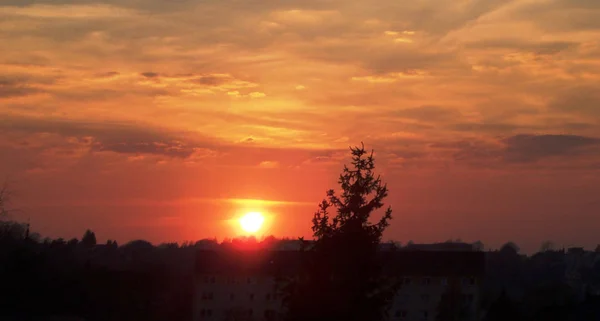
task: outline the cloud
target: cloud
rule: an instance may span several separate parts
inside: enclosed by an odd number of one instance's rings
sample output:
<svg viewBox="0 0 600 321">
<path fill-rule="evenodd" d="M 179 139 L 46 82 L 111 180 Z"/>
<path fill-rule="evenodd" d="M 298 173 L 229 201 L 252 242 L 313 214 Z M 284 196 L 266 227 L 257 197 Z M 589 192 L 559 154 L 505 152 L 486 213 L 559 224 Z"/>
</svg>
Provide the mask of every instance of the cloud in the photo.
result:
<svg viewBox="0 0 600 321">
<path fill-rule="evenodd" d="M 552 31 L 569 31 L 578 30 L 583 31 L 600 30 L 600 22 L 595 18 L 600 12 L 600 7 L 596 1 L 592 0 L 575 0 L 573 1 L 559 0 L 558 1 L 538 2 L 526 2 L 517 9 L 512 12 L 515 18 L 532 21 L 545 30 Z"/>
<path fill-rule="evenodd" d="M 467 139 L 451 142 L 443 142 L 433 143 L 428 146 L 434 150 L 446 150 L 451 151 L 452 158 L 457 161 L 465 161 L 471 163 L 475 163 L 483 161 L 491 165 L 497 158 L 501 156 L 502 150 L 502 146 L 494 142 L 492 142 L 474 139 Z"/>
<path fill-rule="evenodd" d="M 157 88 L 164 88 L 177 89 L 181 92 L 192 94 L 213 94 L 219 92 L 227 92 L 228 95 L 236 97 L 246 95 L 240 94 L 240 90 L 258 87 L 258 84 L 252 82 L 239 79 L 229 74 L 163 74 L 155 72 L 144 72 L 140 74 L 145 78 L 141 81 L 141 85 Z M 259 98 L 263 97 L 260 92 L 253 92 L 248 95 L 253 98 Z"/>
<path fill-rule="evenodd" d="M 593 162 L 600 160 L 600 138 L 571 135 L 546 134 L 542 135 L 524 134 L 518 134 L 494 141 L 472 139 L 449 142 L 444 142 L 429 144 L 435 150 L 449 150 L 454 160 L 482 166 L 494 166 L 516 164 L 532 164 L 540 161 L 559 160 L 567 158 L 582 160 L 587 158 Z M 554 163 L 553 167 L 560 166 L 561 162 Z"/>
<path fill-rule="evenodd" d="M 21 74 L 0 74 L 0 99 L 5 98 L 28 96 L 33 94 L 45 92 L 47 86 L 56 82 L 56 78 L 45 76 Z"/>
<path fill-rule="evenodd" d="M 259 167 L 262 168 L 272 169 L 273 168 L 277 168 L 280 166 L 278 162 L 274 161 L 263 161 L 259 163 Z"/>
<path fill-rule="evenodd" d="M 496 49 L 504 49 L 513 51 L 517 50 L 521 52 L 531 52 L 540 55 L 551 55 L 559 53 L 566 50 L 578 48 L 579 44 L 578 42 L 568 41 L 543 41 L 539 42 L 529 41 L 517 38 L 512 39 L 508 38 L 492 38 L 483 40 L 468 42 L 464 45 L 469 48 L 485 50 Z"/>
<path fill-rule="evenodd" d="M 461 114 L 458 110 L 450 108 L 445 108 L 437 106 L 430 106 L 429 105 L 417 107 L 404 109 L 400 109 L 394 112 L 394 114 L 402 118 L 414 119 L 427 122 L 432 122 L 457 119 L 461 117 Z"/>
<path fill-rule="evenodd" d="M 112 78 L 117 77 L 122 74 L 116 71 L 110 71 L 108 72 L 104 72 L 98 73 L 97 72 L 96 77 L 101 78 Z"/>
<path fill-rule="evenodd" d="M 39 93 L 43 90 L 36 88 L 24 86 L 12 86 L 0 85 L 0 99 L 5 98 L 17 97 L 22 96 L 30 96 L 28 95 Z"/>
<path fill-rule="evenodd" d="M 110 17 L 111 19 L 122 18 L 130 18 L 136 14 L 133 11 L 116 6 L 102 4 L 98 3 L 90 5 L 83 5 L 72 3 L 68 4 L 54 3 L 57 5 L 37 4 L 9 8 L 5 7 L 0 7 L 0 15 L 12 15 L 50 19 L 54 18 L 73 19 L 85 19 L 106 18 Z M 24 4 L 28 1 L 17 1 L 17 4 Z"/>
<path fill-rule="evenodd" d="M 141 73 L 141 75 L 147 78 L 156 78 L 160 75 L 158 73 L 154 72 L 145 72 Z"/>
<path fill-rule="evenodd" d="M 519 130 L 524 129 L 535 129 L 535 126 L 527 124 L 528 125 L 521 125 L 512 123 L 490 122 L 474 122 L 472 123 L 457 123 L 450 126 L 453 130 L 463 132 L 470 132 L 477 133 L 475 132 L 486 133 L 492 133 L 496 134 L 509 133 Z"/>
<path fill-rule="evenodd" d="M 92 144 L 92 151 L 108 151 L 125 154 L 148 154 L 182 158 L 189 158 L 194 152 L 195 148 L 178 141 L 165 141 L 161 142 L 136 142 L 108 143 L 99 142 Z"/>
<path fill-rule="evenodd" d="M 22 135 L 26 140 L 29 135 L 46 134 L 54 134 L 63 137 L 66 141 L 72 138 L 90 145 L 91 151 L 107 151 L 124 154 L 144 154 L 159 155 L 169 157 L 186 158 L 191 156 L 198 148 L 213 148 L 219 145 L 216 141 L 208 142 L 197 142 L 187 139 L 185 133 L 177 133 L 130 123 L 93 122 L 89 121 L 74 121 L 62 119 L 56 119 L 6 116 L 4 121 L 0 122 L 0 127 L 4 131 Z"/>
<path fill-rule="evenodd" d="M 562 93 L 560 93 L 549 101 L 548 108 L 553 111 L 557 111 L 563 113 L 577 113 L 585 116 L 600 117 L 600 86 L 587 86 L 583 87 L 578 87 L 570 89 Z"/>
<path fill-rule="evenodd" d="M 228 78 L 227 76 L 207 75 L 205 76 L 200 76 L 193 79 L 192 81 L 199 84 L 204 85 L 214 86 L 222 84 L 226 82 Z"/>
<path fill-rule="evenodd" d="M 354 81 L 363 81 L 371 83 L 394 83 L 403 79 L 417 79 L 425 77 L 426 73 L 422 71 L 416 70 L 408 70 L 401 72 L 390 73 L 383 75 L 367 76 L 355 77 L 350 78 Z"/>
<path fill-rule="evenodd" d="M 590 151 L 587 147 L 593 147 L 595 155 L 599 153 L 600 139 L 596 138 L 573 135 L 527 135 L 523 134 L 510 137 L 501 141 L 507 145 L 504 151 L 504 159 L 509 162 L 531 162 L 550 157 L 561 156 L 565 157 L 569 156 L 571 157 L 585 154 Z"/>
<path fill-rule="evenodd" d="M 265 94 L 261 92 L 252 92 L 248 94 L 249 97 L 254 98 L 261 98 L 266 97 L 266 94 Z"/>
<path fill-rule="evenodd" d="M 149 130 L 155 136 L 128 140 L 123 128 L 99 129 L 96 122 L 54 125 L 53 132 L 63 133 L 78 131 L 95 138 L 94 150 L 188 158 L 208 140 L 236 142 L 254 136 L 252 147 L 269 145 L 296 148 L 338 148 L 344 136 L 347 141 L 372 140 L 377 144 L 413 140 L 442 141 L 477 141 L 474 146 L 455 147 L 462 155 L 444 152 L 436 157 L 452 159 L 484 158 L 477 151 L 488 147 L 490 153 L 505 146 L 496 138 L 528 133 L 567 133 L 584 137 L 599 137 L 596 89 L 600 72 L 597 59 L 600 46 L 588 15 L 598 9 L 597 3 L 582 0 L 541 2 L 492 0 L 454 1 L 450 0 L 401 2 L 386 0 L 373 4 L 357 1 L 249 1 L 236 4 L 236 11 L 226 2 L 181 1 L 168 4 L 161 0 L 87 1 L 69 0 L 49 1 L 5 0 L 0 13 L 7 23 L 0 24 L 0 36 L 15 44 L 0 53 L 6 73 L 0 80 L 1 111 L 7 113 L 12 111 L 56 121 L 56 117 L 80 119 L 121 119 L 131 127 L 141 127 L 130 122 L 161 124 L 199 133 L 200 143 L 192 142 L 187 134 Z M 400 149 L 407 158 L 428 157 L 437 152 L 414 146 Z M 546 24 L 554 21 L 557 32 L 548 32 Z M 225 29 L 221 22 L 231 21 Z M 397 147 L 381 145 L 393 151 Z"/>
</svg>

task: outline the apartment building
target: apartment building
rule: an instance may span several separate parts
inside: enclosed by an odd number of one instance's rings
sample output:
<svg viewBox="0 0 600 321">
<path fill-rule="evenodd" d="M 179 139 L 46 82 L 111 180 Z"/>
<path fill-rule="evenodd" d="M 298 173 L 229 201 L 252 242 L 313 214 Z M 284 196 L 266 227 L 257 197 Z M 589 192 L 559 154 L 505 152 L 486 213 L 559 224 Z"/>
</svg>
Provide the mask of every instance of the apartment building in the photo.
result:
<svg viewBox="0 0 600 321">
<path fill-rule="evenodd" d="M 480 292 L 484 269 L 484 253 L 480 252 L 442 251 L 433 250 L 421 251 L 407 250 L 395 253 L 393 261 L 387 267 L 387 274 L 398 276 L 402 278 L 402 285 L 395 297 L 388 314 L 389 320 L 416 321 L 424 321 L 435 320 L 440 302 L 444 296 L 455 295 L 460 296 L 459 300 L 464 302 L 464 310 L 469 320 L 478 320 L 480 313 L 479 308 Z"/>
<path fill-rule="evenodd" d="M 195 280 L 194 320 L 260 320 L 269 321 L 278 319 L 281 312 L 281 300 L 277 295 L 275 279 L 277 275 L 293 275 L 299 266 L 298 251 L 200 251 L 197 256 Z M 422 251 L 414 250 L 407 250 L 394 253 L 392 261 L 386 266 L 386 272 L 401 278 L 403 283 L 395 298 L 388 314 L 391 321 L 427 321 L 435 319 L 437 308 L 443 296 L 447 294 L 451 285 L 459 286 L 461 298 L 464 302 L 472 320 L 478 320 L 479 283 L 483 275 L 484 260 L 482 252 L 437 251 L 433 250 Z"/>
</svg>

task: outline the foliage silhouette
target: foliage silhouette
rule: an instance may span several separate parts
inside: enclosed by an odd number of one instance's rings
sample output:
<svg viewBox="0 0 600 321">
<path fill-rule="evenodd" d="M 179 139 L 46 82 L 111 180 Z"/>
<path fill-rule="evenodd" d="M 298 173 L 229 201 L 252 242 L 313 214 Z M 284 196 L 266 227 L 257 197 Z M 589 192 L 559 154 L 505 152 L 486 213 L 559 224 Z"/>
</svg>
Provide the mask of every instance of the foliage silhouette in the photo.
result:
<svg viewBox="0 0 600 321">
<path fill-rule="evenodd" d="M 314 240 L 310 243 L 303 240 L 302 256 L 303 262 L 300 277 L 287 280 L 283 290 L 284 306 L 287 310 L 286 319 L 292 321 L 317 320 L 378 320 L 385 316 L 385 308 L 397 290 L 397 282 L 383 276 L 381 268 L 381 260 L 378 249 L 384 231 L 388 226 L 392 216 L 391 208 L 387 208 L 380 219 L 373 224 L 370 220 L 373 212 L 383 207 L 383 200 L 388 194 L 387 186 L 374 173 L 375 166 L 373 152 L 367 153 L 363 146 L 350 148 L 352 157 L 351 168 L 344 166 L 338 182 L 342 193 L 338 196 L 334 190 L 329 190 L 312 219 Z M 332 208 L 336 210 L 335 216 L 329 212 Z"/>
<path fill-rule="evenodd" d="M 555 244 L 551 241 L 545 241 L 541 244 L 540 248 L 540 252 L 552 251 L 555 250 Z"/>
<path fill-rule="evenodd" d="M 522 319 L 520 312 L 517 305 L 510 299 L 505 290 L 502 290 L 501 294 L 495 302 L 491 306 L 484 319 L 486 321 L 502 321 L 511 320 L 518 321 Z"/>
<path fill-rule="evenodd" d="M 97 243 L 96 237 L 94 232 L 88 229 L 84 234 L 81 241 L 84 246 L 89 248 L 94 247 Z"/>
<path fill-rule="evenodd" d="M 519 246 L 515 243 L 511 241 L 506 243 L 500 248 L 500 252 L 508 254 L 512 254 L 517 255 L 520 251 L 520 250 Z"/>
</svg>

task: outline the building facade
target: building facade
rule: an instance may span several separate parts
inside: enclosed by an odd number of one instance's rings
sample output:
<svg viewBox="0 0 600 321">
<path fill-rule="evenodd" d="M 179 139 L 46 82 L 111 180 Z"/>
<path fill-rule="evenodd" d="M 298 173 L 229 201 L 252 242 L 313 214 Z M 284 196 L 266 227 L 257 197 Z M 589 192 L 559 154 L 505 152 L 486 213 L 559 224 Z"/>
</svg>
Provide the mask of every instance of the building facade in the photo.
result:
<svg viewBox="0 0 600 321">
<path fill-rule="evenodd" d="M 193 316 L 194 321 L 205 320 L 249 320 L 266 321 L 277 320 L 282 312 L 281 298 L 278 296 L 276 276 L 284 274 L 291 275 L 299 265 L 299 257 L 297 251 L 200 251 L 197 257 Z M 464 251 L 406 250 L 394 253 L 393 259 L 386 267 L 386 272 L 402 279 L 402 286 L 395 297 L 388 313 L 388 320 L 409 321 L 428 321 L 435 320 L 441 301 L 455 295 L 462 303 L 467 320 L 479 320 L 478 306 L 481 280 L 483 275 L 484 260 L 482 252 Z"/>
</svg>

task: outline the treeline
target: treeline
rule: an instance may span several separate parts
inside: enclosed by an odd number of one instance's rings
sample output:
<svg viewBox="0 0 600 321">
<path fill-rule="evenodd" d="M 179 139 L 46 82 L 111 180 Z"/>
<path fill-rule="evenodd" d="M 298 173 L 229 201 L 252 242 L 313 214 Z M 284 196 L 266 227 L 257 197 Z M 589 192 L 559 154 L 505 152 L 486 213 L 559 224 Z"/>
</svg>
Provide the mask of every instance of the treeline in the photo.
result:
<svg viewBox="0 0 600 321">
<path fill-rule="evenodd" d="M 191 319 L 193 288 L 193 270 L 197 249 L 226 248 L 259 248 L 281 246 L 295 241 L 268 237 L 258 241 L 255 237 L 227 239 L 219 243 L 215 240 L 207 239 L 194 242 L 174 243 L 164 243 L 157 246 L 143 240 L 137 240 L 121 245 L 111 240 L 99 245 L 94 232 L 87 230 L 81 239 L 42 239 L 39 234 L 31 233 L 26 224 L 0 219 L 0 320 L 47 320 L 51 317 L 57 320 L 77 320 L 104 321 L 167 320 L 174 321 Z"/>
<path fill-rule="evenodd" d="M 544 248 L 534 255 L 526 256 L 518 253 L 518 249 L 510 242 L 497 251 L 486 252 L 486 271 L 483 286 L 481 306 L 486 315 L 484 320 L 489 321 L 503 320 L 542 321 L 571 321 L 600 320 L 600 251 L 585 251 L 581 248 L 561 249 Z"/>
<path fill-rule="evenodd" d="M 61 320 L 81 319 L 102 321 L 111 320 L 189 320 L 192 292 L 191 275 L 194 252 L 192 248 L 175 250 L 169 248 L 159 249 L 144 241 L 135 241 L 119 247 L 115 242 L 99 245 L 95 243 L 95 235 L 88 230 L 80 242 L 76 239 L 65 241 L 61 239 L 40 241 L 28 234 L 27 227 L 21 224 L 3 221 L 0 238 L 0 320 L 47 320 L 51 317 Z"/>
<path fill-rule="evenodd" d="M 267 248 L 293 246 L 294 240 L 280 240 L 270 237 L 260 240 L 253 238 L 228 239 L 218 244 L 216 240 L 201 240 L 196 242 L 166 243 L 156 246 L 141 239 L 120 245 L 113 241 L 97 245 L 94 232 L 86 231 L 81 240 L 41 239 L 37 235 L 28 233 L 26 225 L 8 221 L 0 221 L 0 320 L 48 320 L 49 316 L 61 320 L 99 320 L 161 320 L 186 321 L 191 319 L 193 289 L 192 278 L 196 249 L 219 248 Z M 513 244 L 507 244 L 499 250 L 486 252 L 486 274 L 483 286 L 483 296 L 480 303 L 485 315 L 484 320 L 506 320 L 510 316 L 510 320 L 540 320 L 559 321 L 600 320 L 600 251 L 562 250 L 545 249 L 531 256 L 521 255 Z"/>
</svg>

